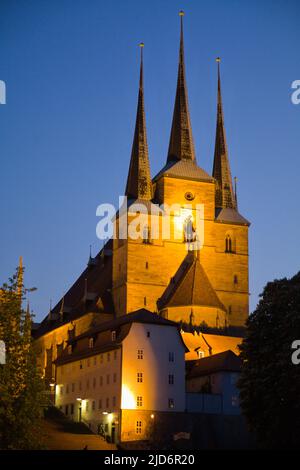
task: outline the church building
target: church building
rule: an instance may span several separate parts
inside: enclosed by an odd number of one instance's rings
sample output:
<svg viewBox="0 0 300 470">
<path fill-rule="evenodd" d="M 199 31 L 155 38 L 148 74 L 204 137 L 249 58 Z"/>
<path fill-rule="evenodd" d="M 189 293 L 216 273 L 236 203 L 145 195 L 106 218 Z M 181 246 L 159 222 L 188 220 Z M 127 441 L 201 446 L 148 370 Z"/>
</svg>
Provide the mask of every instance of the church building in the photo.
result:
<svg viewBox="0 0 300 470">
<path fill-rule="evenodd" d="M 99 419 L 92 415 L 92 411 L 110 414 L 115 410 L 127 409 L 125 393 L 129 394 L 135 406 L 152 416 L 157 410 L 168 412 L 184 410 L 184 354 L 196 357 L 185 343 L 186 334 L 180 333 L 202 325 L 222 331 L 229 327 L 243 327 L 249 314 L 248 257 L 248 231 L 250 223 L 239 213 L 236 189 L 232 180 L 224 123 L 224 114 L 221 91 L 220 58 L 217 59 L 217 106 L 215 147 L 211 174 L 207 173 L 196 158 L 189 108 L 184 55 L 183 12 L 180 12 L 180 40 L 177 85 L 168 152 L 161 169 L 155 177 L 151 177 L 147 138 L 143 80 L 144 68 L 142 43 L 136 121 L 125 193 L 126 199 L 125 216 L 129 224 L 137 216 L 136 205 L 146 207 L 154 216 L 145 215 L 141 238 L 119 237 L 121 210 L 116 216 L 114 223 L 114 234 L 95 257 L 90 256 L 87 266 L 75 282 L 45 318 L 34 333 L 36 353 L 46 381 L 55 395 L 56 404 L 69 415 L 83 416 L 82 400 L 89 403 L 86 418 L 96 429 Z M 179 205 L 179 211 L 170 214 L 171 228 L 169 239 L 163 238 L 161 207 Z M 130 354 L 136 358 L 148 348 L 144 343 L 150 340 L 156 342 L 146 355 L 150 362 L 143 362 L 143 371 L 134 361 L 129 368 Z M 136 391 L 136 387 L 159 387 L 162 382 L 166 384 L 160 399 Z M 193 232 L 199 206 L 203 207 L 201 245 L 199 249 L 197 234 Z M 138 433 L 144 419 L 137 418 L 129 430 L 119 428 L 119 433 Z M 130 392 L 125 390 L 126 368 L 134 383 L 140 378 L 148 382 L 137 382 Z M 176 350 L 177 369 L 172 368 L 167 357 Z M 89 378 L 88 360 L 97 367 Z M 159 235 L 154 238 L 152 227 L 156 219 Z M 104 385 L 100 385 L 101 379 L 110 381 L 103 396 Z M 101 361 L 106 360 L 111 360 L 107 370 Z M 216 346 L 218 353 L 225 351 Z M 226 349 L 231 349 L 226 340 Z M 217 333 L 213 339 L 216 345 Z"/>
</svg>

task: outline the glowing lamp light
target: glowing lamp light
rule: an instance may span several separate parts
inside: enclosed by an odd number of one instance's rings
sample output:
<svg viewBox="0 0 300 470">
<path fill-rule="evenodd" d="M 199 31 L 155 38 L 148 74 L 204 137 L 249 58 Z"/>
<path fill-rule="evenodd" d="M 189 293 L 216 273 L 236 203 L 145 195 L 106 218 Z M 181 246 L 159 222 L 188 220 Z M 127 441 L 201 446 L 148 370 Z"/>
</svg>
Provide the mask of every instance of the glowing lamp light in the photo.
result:
<svg viewBox="0 0 300 470">
<path fill-rule="evenodd" d="M 123 385 L 122 388 L 122 394 L 121 405 L 122 409 L 136 409 L 136 403 L 135 398 L 133 394 L 127 385 Z"/>
<path fill-rule="evenodd" d="M 154 419 L 155 415 L 152 413 L 150 416 L 151 419 Z"/>
</svg>

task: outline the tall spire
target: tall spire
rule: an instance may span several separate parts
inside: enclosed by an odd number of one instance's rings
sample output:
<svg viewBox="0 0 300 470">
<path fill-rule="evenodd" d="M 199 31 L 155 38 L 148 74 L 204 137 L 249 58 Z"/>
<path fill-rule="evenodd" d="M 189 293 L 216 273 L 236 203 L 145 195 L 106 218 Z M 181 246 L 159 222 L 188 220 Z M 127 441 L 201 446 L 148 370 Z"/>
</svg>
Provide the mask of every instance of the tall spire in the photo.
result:
<svg viewBox="0 0 300 470">
<path fill-rule="evenodd" d="M 177 86 L 172 125 L 167 161 L 183 160 L 183 159 L 195 161 L 196 160 L 189 112 L 187 88 L 186 83 L 184 57 L 183 21 L 184 11 L 179 12 L 181 25 L 180 38 L 179 62 L 178 71 Z"/>
<path fill-rule="evenodd" d="M 129 170 L 126 188 L 125 195 L 130 198 L 148 200 L 152 200 L 152 186 L 149 161 L 148 152 L 148 148 L 146 130 L 144 103 L 143 72 L 143 49 L 144 45 L 142 42 L 140 45 L 141 54 L 140 67 L 140 74 L 138 100 L 136 122 Z"/>
<path fill-rule="evenodd" d="M 234 195 L 227 147 L 224 123 L 224 118 L 222 102 L 220 72 L 220 60 L 219 56 L 216 60 L 218 67 L 218 89 L 217 112 L 216 137 L 215 142 L 215 148 L 213 170 L 213 176 L 216 181 L 216 207 L 237 209 L 235 194 Z"/>
</svg>

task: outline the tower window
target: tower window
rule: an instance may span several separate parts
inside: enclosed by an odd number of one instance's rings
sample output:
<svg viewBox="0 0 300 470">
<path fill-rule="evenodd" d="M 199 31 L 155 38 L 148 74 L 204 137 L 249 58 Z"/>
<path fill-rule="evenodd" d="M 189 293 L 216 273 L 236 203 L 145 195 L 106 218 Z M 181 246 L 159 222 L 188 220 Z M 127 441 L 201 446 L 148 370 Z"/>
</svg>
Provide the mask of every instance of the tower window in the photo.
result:
<svg viewBox="0 0 300 470">
<path fill-rule="evenodd" d="M 236 275 L 234 275 L 234 277 L 233 281 L 236 286 L 238 283 L 238 276 Z"/>
<path fill-rule="evenodd" d="M 227 253 L 231 253 L 235 252 L 233 250 L 233 243 L 232 239 L 230 235 L 227 235 L 225 241 L 225 252 Z"/>
<path fill-rule="evenodd" d="M 148 270 L 149 266 L 148 260 L 145 264 L 146 270 L 147 268 Z"/>
<path fill-rule="evenodd" d="M 148 305 L 147 304 L 147 299 L 148 298 L 144 297 L 144 306 Z"/>
</svg>

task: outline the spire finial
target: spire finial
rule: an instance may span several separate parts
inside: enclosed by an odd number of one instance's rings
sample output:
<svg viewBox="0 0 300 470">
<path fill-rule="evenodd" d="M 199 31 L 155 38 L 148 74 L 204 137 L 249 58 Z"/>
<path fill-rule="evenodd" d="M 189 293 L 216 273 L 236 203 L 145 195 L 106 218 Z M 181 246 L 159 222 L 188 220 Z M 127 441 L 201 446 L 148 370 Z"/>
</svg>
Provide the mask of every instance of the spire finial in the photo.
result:
<svg viewBox="0 0 300 470">
<path fill-rule="evenodd" d="M 146 125 L 144 105 L 143 69 L 143 55 L 144 43 L 139 43 L 140 51 L 140 71 L 139 88 L 137 112 L 134 137 L 129 170 L 125 194 L 128 198 L 150 200 L 152 199 L 152 186 L 148 153 L 148 148 L 146 130 Z"/>
<path fill-rule="evenodd" d="M 216 57 L 216 61 L 218 66 L 217 109 L 217 118 L 216 131 L 215 148 L 213 170 L 213 176 L 216 181 L 215 203 L 217 208 L 229 208 L 236 209 L 236 202 L 233 190 L 232 180 L 228 155 L 225 131 L 221 90 L 220 67 L 220 57 Z"/>
<path fill-rule="evenodd" d="M 179 57 L 177 85 L 175 101 L 170 140 L 167 161 L 189 160 L 196 161 L 189 111 L 188 102 L 188 97 L 186 83 L 184 57 L 183 19 L 184 13 L 181 9 L 179 13 L 180 19 L 180 40 Z"/>
</svg>

